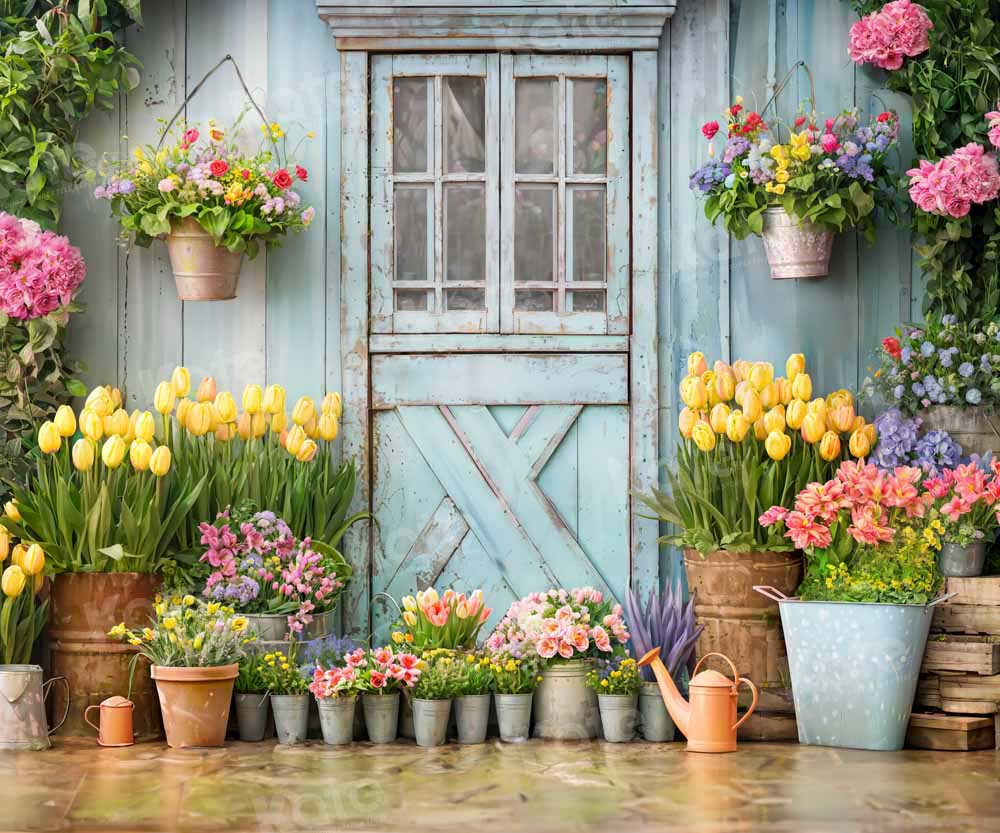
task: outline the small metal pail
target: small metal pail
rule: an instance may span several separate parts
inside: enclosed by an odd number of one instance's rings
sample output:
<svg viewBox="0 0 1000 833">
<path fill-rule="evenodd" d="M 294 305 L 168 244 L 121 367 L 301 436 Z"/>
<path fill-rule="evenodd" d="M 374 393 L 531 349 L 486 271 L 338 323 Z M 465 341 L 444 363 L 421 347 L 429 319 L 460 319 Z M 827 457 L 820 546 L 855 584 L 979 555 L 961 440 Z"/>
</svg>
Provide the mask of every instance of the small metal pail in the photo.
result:
<svg viewBox="0 0 1000 833">
<path fill-rule="evenodd" d="M 58 729 L 65 720 L 69 709 L 68 681 L 63 677 L 55 677 L 44 683 L 42 668 L 37 665 L 0 665 L 0 749 L 23 749 L 42 750 L 50 747 L 49 735 Z M 45 712 L 45 701 L 52 684 L 59 681 L 67 686 L 66 711 L 57 725 L 49 730 Z"/>
</svg>

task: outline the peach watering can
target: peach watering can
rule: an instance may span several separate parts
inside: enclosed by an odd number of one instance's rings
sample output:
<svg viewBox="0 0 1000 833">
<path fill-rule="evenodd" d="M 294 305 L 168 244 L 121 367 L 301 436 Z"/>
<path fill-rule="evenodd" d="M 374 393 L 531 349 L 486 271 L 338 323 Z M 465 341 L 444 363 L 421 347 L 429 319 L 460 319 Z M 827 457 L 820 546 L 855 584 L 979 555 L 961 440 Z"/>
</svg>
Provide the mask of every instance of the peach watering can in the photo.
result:
<svg viewBox="0 0 1000 833">
<path fill-rule="evenodd" d="M 680 693 L 660 657 L 660 648 L 654 648 L 640 659 L 639 666 L 651 666 L 658 683 L 662 697 L 673 720 L 688 739 L 687 751 L 716 753 L 737 751 L 737 729 L 754 712 L 758 697 L 757 689 L 749 679 L 739 677 L 731 660 L 722 654 L 708 653 L 698 661 L 689 685 L 690 702 L 686 701 Z M 702 663 L 710 656 L 719 657 L 729 664 L 733 672 L 733 680 L 714 670 L 698 671 Z M 742 718 L 737 721 L 737 689 L 742 682 L 748 685 L 752 693 L 752 703 Z"/>
<path fill-rule="evenodd" d="M 114 696 L 105 700 L 98 705 L 91 705 L 86 709 L 84 718 L 88 724 L 98 731 L 98 744 L 107 747 L 113 747 L 132 746 L 135 741 L 133 725 L 133 712 L 135 707 L 131 700 L 118 696 Z M 99 709 L 99 725 L 93 723 L 90 719 L 89 714 L 93 709 Z"/>
</svg>

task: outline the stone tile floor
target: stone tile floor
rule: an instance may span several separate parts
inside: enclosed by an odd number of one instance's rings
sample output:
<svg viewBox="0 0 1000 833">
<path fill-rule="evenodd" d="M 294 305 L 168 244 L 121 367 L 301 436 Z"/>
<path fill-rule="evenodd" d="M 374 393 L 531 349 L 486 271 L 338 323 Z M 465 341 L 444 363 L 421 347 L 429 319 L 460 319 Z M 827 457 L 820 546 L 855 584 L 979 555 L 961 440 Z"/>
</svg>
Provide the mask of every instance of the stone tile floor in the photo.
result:
<svg viewBox="0 0 1000 833">
<path fill-rule="evenodd" d="M 58 741 L 48 752 L 0 752 L 0 831 L 243 831 L 257 833 L 296 833 L 300 831 L 406 831 L 412 833 L 486 830 L 501 833 L 660 831 L 687 833 L 766 831 L 773 833 L 894 833 L 1000 831 L 1000 752 L 952 753 L 915 751 L 877 753 L 783 744 L 744 744 L 735 755 L 686 754 L 683 745 L 530 742 L 421 750 L 406 741 L 387 748 L 361 744 L 337 748 L 314 743 L 299 747 L 233 743 L 220 750 L 173 751 L 158 743 L 123 749 L 101 749 L 86 741 Z"/>
</svg>

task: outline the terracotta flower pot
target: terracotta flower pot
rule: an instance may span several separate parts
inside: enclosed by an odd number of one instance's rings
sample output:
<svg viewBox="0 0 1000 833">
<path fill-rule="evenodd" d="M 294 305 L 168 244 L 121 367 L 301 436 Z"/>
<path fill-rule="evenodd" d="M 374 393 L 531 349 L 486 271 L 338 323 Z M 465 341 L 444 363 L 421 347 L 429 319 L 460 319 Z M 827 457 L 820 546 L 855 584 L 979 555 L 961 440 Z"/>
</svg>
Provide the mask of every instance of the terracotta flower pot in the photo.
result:
<svg viewBox="0 0 1000 833">
<path fill-rule="evenodd" d="M 188 217 L 173 226 L 172 231 L 165 238 L 179 298 L 183 301 L 212 301 L 235 299 L 238 281 L 243 257 L 243 253 L 234 253 L 221 246 L 216 246 L 213 239 L 195 219 Z"/>
<path fill-rule="evenodd" d="M 174 667 L 152 666 L 151 675 L 156 684 L 168 746 L 174 748 L 203 747 L 220 747 L 224 744 L 234 683 L 239 671 L 237 664 L 215 667 Z"/>
</svg>

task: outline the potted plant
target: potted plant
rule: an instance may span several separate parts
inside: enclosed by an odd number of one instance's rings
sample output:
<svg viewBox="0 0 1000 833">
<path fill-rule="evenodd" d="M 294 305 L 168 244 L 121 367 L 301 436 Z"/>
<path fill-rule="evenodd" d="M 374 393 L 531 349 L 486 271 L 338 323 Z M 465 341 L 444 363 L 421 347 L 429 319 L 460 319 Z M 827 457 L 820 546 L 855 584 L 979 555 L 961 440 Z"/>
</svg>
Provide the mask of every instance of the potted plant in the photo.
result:
<svg viewBox="0 0 1000 833">
<path fill-rule="evenodd" d="M 705 197 L 705 214 L 713 223 L 721 216 L 725 230 L 740 240 L 751 234 L 762 236 L 773 279 L 820 277 L 828 274 L 833 234 L 854 227 L 871 242 L 875 235 L 874 211 L 878 203 L 888 204 L 893 178 L 886 159 L 896 143 L 900 124 L 895 113 L 886 111 L 863 124 L 856 109 L 844 111 L 835 118 L 820 119 L 816 114 L 799 115 L 781 143 L 777 124 L 765 122 L 759 113 L 745 110 L 740 96 L 726 112 L 727 140 L 720 156 L 716 157 L 712 143 L 719 129 L 719 122 L 708 122 L 700 129 L 709 143 L 709 160 L 692 173 L 688 187 Z"/>
<path fill-rule="evenodd" d="M 423 747 L 443 746 L 447 740 L 452 701 L 458 689 L 460 662 L 455 651 L 450 649 L 434 649 L 423 653 L 421 660 L 421 675 L 408 696 L 412 696 L 414 728 L 417 745 Z"/>
<path fill-rule="evenodd" d="M 806 573 L 796 599 L 766 588 L 761 590 L 778 600 L 788 652 L 799 737 L 801 743 L 883 750 L 902 748 L 932 615 L 932 600 L 942 584 L 935 560 L 946 528 L 935 509 L 927 509 L 932 493 L 922 490 L 920 469 L 901 467 L 889 475 L 862 461 L 844 461 L 830 481 L 810 484 L 800 492 L 791 510 L 775 505 L 760 522 L 786 535 L 806 556 Z"/>
<path fill-rule="evenodd" d="M 309 690 L 313 693 L 318 704 L 321 727 L 325 743 L 333 745 L 347 744 L 353 742 L 357 697 L 364 689 L 359 669 L 366 667 L 367 653 L 364 649 L 358 648 L 344 653 L 338 661 L 325 665 L 319 660 L 314 667 Z"/>
<path fill-rule="evenodd" d="M 1000 462 L 994 458 L 991 462 L 991 472 L 985 472 L 975 465 L 969 464 L 943 470 L 939 476 L 927 479 L 923 484 L 933 502 L 932 506 L 944 529 L 940 534 L 941 548 L 938 554 L 938 568 L 944 577 L 972 577 L 981 575 L 988 546 L 995 538 L 1000 522 L 997 503 L 1000 498 Z"/>
<path fill-rule="evenodd" d="M 641 658 L 657 646 L 668 672 L 677 684 L 684 669 L 691 672 L 696 641 L 704 629 L 704 624 L 698 624 L 694 614 L 695 597 L 693 593 L 686 604 L 682 604 L 680 585 L 674 588 L 667 584 L 662 593 L 651 590 L 643 607 L 638 596 L 629 588 L 626 596 L 625 609 L 631 635 L 630 653 Z M 639 727 L 644 739 L 651 742 L 665 742 L 674 740 L 675 726 L 668 712 L 653 673 L 647 665 L 639 669 L 642 682 L 639 692 Z"/>
<path fill-rule="evenodd" d="M 458 664 L 458 681 L 454 704 L 458 740 L 459 744 L 476 744 L 485 742 L 489 720 L 493 679 L 490 667 L 490 659 L 487 654 L 476 652 L 468 652 Z"/>
<path fill-rule="evenodd" d="M 391 743 L 396 739 L 398 726 L 400 691 L 405 688 L 412 689 L 419 680 L 422 672 L 420 660 L 416 655 L 406 652 L 395 653 L 392 648 L 385 647 L 368 652 L 363 664 L 358 666 L 362 695 L 362 702 L 366 726 L 370 741 L 377 744 Z"/>
<path fill-rule="evenodd" d="M 238 728 L 240 740 L 247 742 L 261 742 L 266 734 L 270 694 L 259 658 L 256 654 L 248 654 L 240 658 L 238 675 L 234 685 Z"/>
<path fill-rule="evenodd" d="M 501 741 L 513 743 L 526 741 L 529 737 L 534 693 L 541 679 L 539 672 L 540 663 L 537 655 L 519 658 L 503 653 L 491 653 L 490 666 L 495 694 L 494 699 Z"/>
<path fill-rule="evenodd" d="M 309 705 L 308 683 L 295 662 L 295 651 L 297 643 L 291 642 L 287 654 L 281 651 L 268 652 L 259 658 L 259 672 L 269 693 L 278 742 L 287 745 L 294 745 L 305 741 L 308 733 Z"/>
<path fill-rule="evenodd" d="M 638 695 L 642 682 L 636 659 L 620 654 L 611 657 L 597 659 L 597 666 L 588 673 L 587 684 L 596 694 L 598 699 L 604 739 L 613 743 L 629 742 L 634 738 L 637 721 Z"/>
<path fill-rule="evenodd" d="M 239 673 L 239 660 L 244 656 L 247 644 L 253 641 L 246 618 L 234 614 L 233 610 L 216 602 L 206 603 L 188 594 L 182 598 L 156 599 L 155 614 L 148 627 L 130 631 L 123 622 L 108 632 L 111 637 L 131 644 L 151 665 L 151 675 L 156 684 L 168 746 L 175 748 L 224 746 L 234 683 Z"/>
<path fill-rule="evenodd" d="M 796 494 L 810 482 L 826 480 L 845 457 L 868 454 L 877 439 L 874 428 L 855 413 L 853 395 L 844 390 L 816 398 L 803 354 L 788 356 L 785 376 L 777 377 L 771 363 L 736 360 L 731 366 L 718 360 L 710 371 L 704 355 L 697 351 L 688 357 L 688 374 L 679 386 L 684 406 L 679 417 L 680 440 L 674 465 L 668 469 L 669 495 L 656 489 L 643 500 L 654 518 L 673 525 L 672 533 L 660 540 L 682 548 L 688 588 L 697 595 L 695 614 L 706 627 L 698 641 L 697 654 L 726 653 L 739 669 L 762 687 L 784 687 L 788 684 L 780 669 L 784 653 L 776 604 L 752 591 L 755 585 L 771 585 L 790 596 L 802 578 L 802 559 L 792 543 L 775 530 L 762 526 L 757 518 L 773 505 L 792 507 Z M 756 647 L 765 644 L 775 648 L 767 653 Z"/>
<path fill-rule="evenodd" d="M 108 182 L 95 188 L 95 197 L 108 200 L 126 235 L 133 236 L 136 244 L 148 247 L 155 238 L 165 238 L 180 299 L 186 301 L 234 299 L 243 256 L 256 257 L 262 244 L 276 246 L 287 233 L 307 229 L 316 214 L 314 208 L 304 206 L 294 184 L 308 180 L 308 172 L 292 160 L 299 144 L 289 154 L 284 130 L 277 123 L 265 126 L 263 143 L 255 154 L 244 153 L 232 139 L 239 125 L 227 132 L 210 123 L 204 136 L 196 125 L 182 125 L 168 148 L 136 147 L 134 165 L 118 165 Z"/>
</svg>

